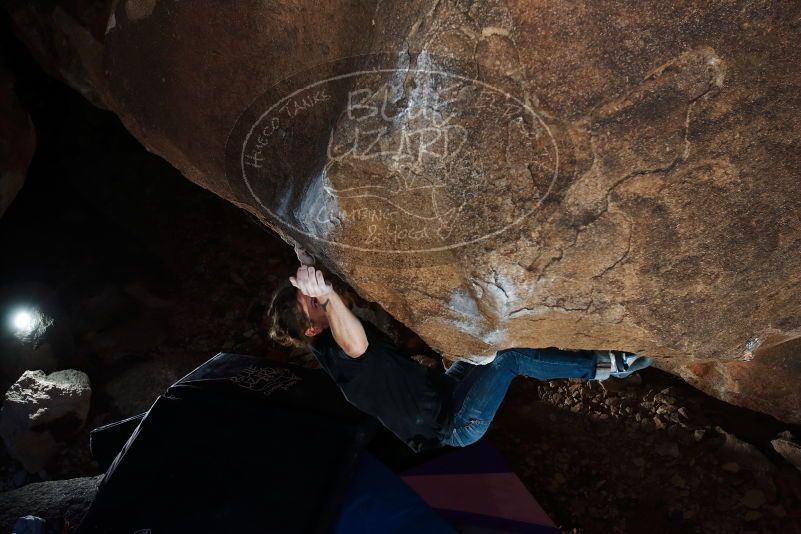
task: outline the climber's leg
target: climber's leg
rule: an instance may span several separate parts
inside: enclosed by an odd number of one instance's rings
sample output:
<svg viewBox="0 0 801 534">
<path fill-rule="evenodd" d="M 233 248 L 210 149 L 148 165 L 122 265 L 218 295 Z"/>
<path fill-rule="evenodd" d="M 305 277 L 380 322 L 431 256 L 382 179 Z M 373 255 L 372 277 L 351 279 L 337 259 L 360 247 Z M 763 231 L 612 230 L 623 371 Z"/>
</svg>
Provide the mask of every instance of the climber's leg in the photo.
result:
<svg viewBox="0 0 801 534">
<path fill-rule="evenodd" d="M 498 352 L 506 354 L 513 353 L 518 364 L 518 374 L 545 381 L 556 379 L 569 378 L 594 379 L 598 362 L 598 356 L 596 352 L 583 350 L 575 351 L 569 351 L 552 348 L 544 349 L 514 348 Z"/>
<path fill-rule="evenodd" d="M 517 375 L 517 364 L 513 355 L 505 355 L 499 353 L 491 363 L 484 365 L 476 365 L 461 361 L 453 363 L 446 373 L 452 385 L 452 403 L 454 412 L 453 433 L 443 444 L 455 446 L 466 446 L 475 442 L 483 436 L 505 396 L 510 383 Z"/>
<path fill-rule="evenodd" d="M 453 387 L 454 433 L 446 444 L 457 446 L 466 446 L 480 439 L 488 428 L 505 396 L 509 386 L 516 376 L 523 375 L 542 380 L 561 378 L 594 378 L 597 358 L 594 352 L 586 351 L 572 352 L 555 349 L 508 349 L 498 352 L 494 360 L 487 365 L 475 365 L 465 362 L 456 362 L 445 372 Z"/>
</svg>

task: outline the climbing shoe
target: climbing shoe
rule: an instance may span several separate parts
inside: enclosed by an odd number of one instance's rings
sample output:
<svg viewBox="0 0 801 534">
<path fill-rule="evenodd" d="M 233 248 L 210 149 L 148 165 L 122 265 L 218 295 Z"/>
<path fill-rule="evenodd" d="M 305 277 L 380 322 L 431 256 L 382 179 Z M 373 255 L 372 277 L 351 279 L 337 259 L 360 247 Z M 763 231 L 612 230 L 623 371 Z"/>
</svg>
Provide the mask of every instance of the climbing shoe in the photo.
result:
<svg viewBox="0 0 801 534">
<path fill-rule="evenodd" d="M 620 351 L 595 351 L 598 357 L 595 380 L 604 380 L 610 377 L 624 378 L 639 370 L 649 367 L 652 363 L 652 359 L 648 357 Z"/>
</svg>

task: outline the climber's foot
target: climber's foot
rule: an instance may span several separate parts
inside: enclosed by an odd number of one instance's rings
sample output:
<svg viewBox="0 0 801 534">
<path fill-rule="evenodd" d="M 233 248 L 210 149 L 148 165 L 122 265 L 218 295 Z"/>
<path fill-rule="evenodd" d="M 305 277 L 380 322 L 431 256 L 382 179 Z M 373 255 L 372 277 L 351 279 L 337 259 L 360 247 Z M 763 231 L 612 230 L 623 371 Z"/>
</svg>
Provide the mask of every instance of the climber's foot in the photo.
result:
<svg viewBox="0 0 801 534">
<path fill-rule="evenodd" d="M 649 367 L 652 363 L 652 359 L 648 357 L 626 352 L 616 351 L 596 351 L 598 357 L 598 361 L 595 380 L 603 380 L 611 376 L 618 378 L 624 378 L 642 369 Z"/>
</svg>

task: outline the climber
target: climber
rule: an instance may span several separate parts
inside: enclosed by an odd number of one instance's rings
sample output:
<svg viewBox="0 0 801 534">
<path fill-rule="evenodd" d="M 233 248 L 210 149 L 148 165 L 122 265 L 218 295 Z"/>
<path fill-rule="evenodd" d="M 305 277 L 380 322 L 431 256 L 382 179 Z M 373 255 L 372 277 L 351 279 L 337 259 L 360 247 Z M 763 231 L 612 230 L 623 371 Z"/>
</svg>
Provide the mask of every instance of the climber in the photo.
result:
<svg viewBox="0 0 801 534">
<path fill-rule="evenodd" d="M 544 380 L 567 378 L 601 380 L 611 377 L 624 377 L 651 364 L 650 358 L 633 354 L 609 351 L 566 351 L 555 349 L 512 348 L 498 351 L 491 363 L 480 366 L 457 360 L 445 372 L 421 365 L 401 352 L 389 337 L 368 321 L 362 321 L 351 312 L 347 303 L 325 278 L 323 272 L 308 264 L 314 260 L 301 249 L 297 254 L 302 263 L 296 274 L 276 290 L 265 318 L 272 338 L 281 345 L 308 348 L 350 402 L 363 411 L 374 416 L 415 452 L 444 445 L 465 446 L 477 441 L 486 432 L 512 381 L 518 375 Z"/>
</svg>

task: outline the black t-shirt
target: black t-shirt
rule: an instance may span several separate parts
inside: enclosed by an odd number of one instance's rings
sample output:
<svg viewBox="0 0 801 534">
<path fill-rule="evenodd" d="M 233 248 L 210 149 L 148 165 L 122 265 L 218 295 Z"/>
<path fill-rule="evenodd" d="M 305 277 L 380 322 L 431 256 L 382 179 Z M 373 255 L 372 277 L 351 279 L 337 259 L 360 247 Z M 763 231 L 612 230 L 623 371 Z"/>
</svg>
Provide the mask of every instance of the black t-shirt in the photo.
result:
<svg viewBox="0 0 801 534">
<path fill-rule="evenodd" d="M 351 358 L 339 347 L 329 328 L 316 336 L 311 346 L 311 350 L 322 366 L 337 384 L 349 402 L 361 410 L 375 417 L 413 450 L 418 451 L 441 446 L 441 440 L 452 432 L 453 418 L 449 388 L 443 372 L 419 364 L 401 352 L 389 337 L 368 321 L 362 321 L 369 344 L 365 353 L 357 358 Z"/>
</svg>

